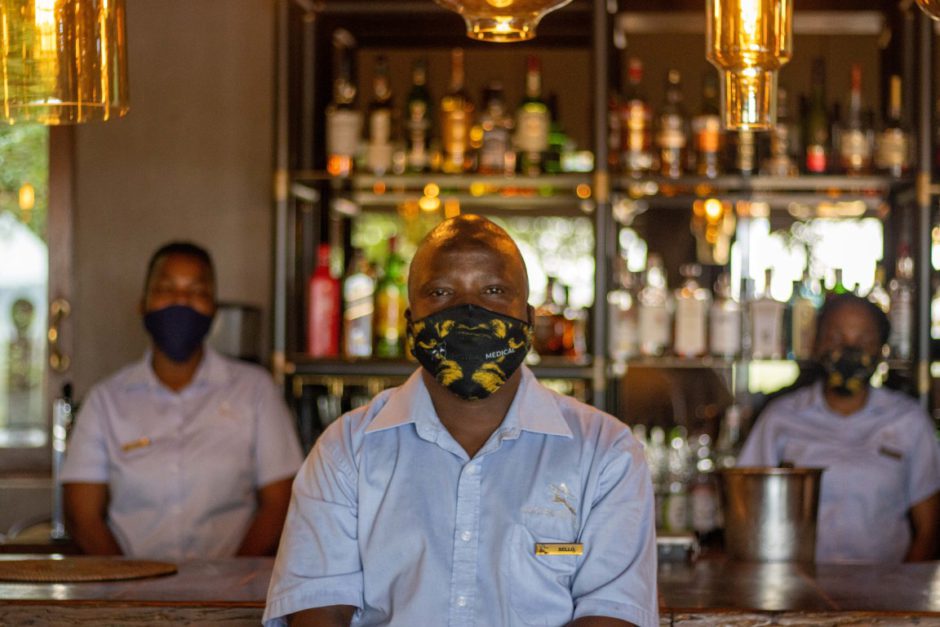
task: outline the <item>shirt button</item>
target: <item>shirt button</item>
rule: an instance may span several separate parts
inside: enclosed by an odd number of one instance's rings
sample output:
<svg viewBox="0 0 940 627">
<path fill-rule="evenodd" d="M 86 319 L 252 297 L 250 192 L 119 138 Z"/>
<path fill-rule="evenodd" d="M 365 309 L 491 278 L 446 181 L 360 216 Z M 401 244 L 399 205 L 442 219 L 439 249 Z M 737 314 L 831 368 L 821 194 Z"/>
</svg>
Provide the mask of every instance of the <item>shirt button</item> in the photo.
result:
<svg viewBox="0 0 940 627">
<path fill-rule="evenodd" d="M 472 535 L 470 531 L 463 531 L 460 536 L 461 540 L 465 542 L 469 541 L 471 539 Z"/>
<path fill-rule="evenodd" d="M 459 596 L 456 600 L 456 604 L 460 607 L 464 607 L 467 603 L 467 599 L 463 596 Z"/>
</svg>

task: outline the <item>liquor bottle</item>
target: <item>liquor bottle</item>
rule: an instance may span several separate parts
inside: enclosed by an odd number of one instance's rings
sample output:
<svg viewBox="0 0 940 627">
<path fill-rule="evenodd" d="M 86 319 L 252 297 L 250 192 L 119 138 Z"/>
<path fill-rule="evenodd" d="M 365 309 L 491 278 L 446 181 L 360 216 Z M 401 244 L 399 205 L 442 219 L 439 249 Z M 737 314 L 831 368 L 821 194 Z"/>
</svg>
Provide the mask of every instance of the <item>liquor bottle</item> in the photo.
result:
<svg viewBox="0 0 940 627">
<path fill-rule="evenodd" d="M 557 174 L 564 171 L 563 157 L 572 147 L 572 142 L 561 126 L 557 93 L 548 94 L 547 101 L 550 117 L 550 122 L 548 136 L 548 146 L 545 154 L 544 165 L 544 172 L 551 174 Z"/>
<path fill-rule="evenodd" d="M 542 98 L 541 64 L 537 57 L 530 55 L 527 59 L 527 68 L 525 78 L 525 94 L 517 113 L 515 144 L 518 154 L 519 169 L 521 173 L 530 176 L 536 176 L 543 172 L 545 153 L 548 147 L 548 139 L 550 123 L 550 114 L 547 103 Z"/>
<path fill-rule="evenodd" d="M 633 177 L 640 178 L 648 175 L 654 168 L 654 157 L 652 149 L 652 110 L 642 90 L 643 68 L 642 61 L 636 57 L 631 57 L 628 62 L 627 88 L 620 106 L 620 125 L 622 132 L 622 139 L 620 143 L 622 147 L 621 165 L 625 173 Z"/>
<path fill-rule="evenodd" d="M 441 169 L 446 173 L 461 173 L 469 170 L 471 165 L 470 140 L 470 133 L 473 122 L 474 105 L 465 90 L 464 53 L 462 49 L 456 48 L 451 52 L 451 75 L 449 92 L 442 98 L 440 106 L 442 147 L 443 151 Z"/>
<path fill-rule="evenodd" d="M 743 176 L 750 176 L 756 173 L 757 169 L 757 143 L 754 131 L 747 129 L 742 129 L 738 131 L 728 133 L 729 145 L 734 172 Z"/>
<path fill-rule="evenodd" d="M 843 270 L 840 268 L 834 268 L 834 282 L 832 287 L 827 292 L 827 298 L 836 295 L 848 294 L 850 291 L 844 283 L 843 274 Z"/>
<path fill-rule="evenodd" d="M 563 306 L 559 301 L 557 293 L 559 287 L 555 278 L 548 276 L 545 295 L 542 303 L 535 311 L 533 330 L 533 342 L 535 351 L 541 356 L 554 355 L 562 355 L 564 348 L 565 322 L 563 312 Z"/>
<path fill-rule="evenodd" d="M 721 166 L 720 162 L 722 142 L 718 79 L 717 74 L 713 69 L 708 69 L 703 77 L 703 89 L 701 110 L 692 120 L 692 131 L 694 139 L 694 150 L 689 153 L 693 155 L 694 167 L 688 168 L 701 176 L 712 178 L 716 177 L 720 174 Z"/>
<path fill-rule="evenodd" d="M 368 261 L 361 250 L 356 249 L 353 254 L 343 281 L 343 352 L 346 357 L 370 357 L 372 353 L 372 335 L 374 312 L 375 281 Z"/>
<path fill-rule="evenodd" d="M 639 294 L 638 324 L 640 340 L 640 351 L 643 356 L 660 356 L 664 354 L 671 341 L 671 304 L 667 284 L 666 276 L 661 256 L 654 254 L 649 254 L 645 276 L 644 285 Z"/>
<path fill-rule="evenodd" d="M 881 310 L 887 314 L 890 312 L 891 306 L 890 294 L 886 288 L 886 280 L 885 282 L 886 272 L 884 266 L 880 264 L 876 266 L 874 284 L 866 297 L 868 301 L 873 303 L 878 306 Z"/>
<path fill-rule="evenodd" d="M 716 281 L 714 290 L 715 296 L 709 314 L 709 343 L 711 355 L 728 359 L 735 359 L 741 353 L 742 323 L 741 306 L 732 298 L 730 276 L 729 272 L 723 272 Z"/>
<path fill-rule="evenodd" d="M 691 527 L 701 543 L 711 542 L 721 526 L 721 521 L 718 492 L 718 484 L 715 474 L 715 462 L 713 454 L 711 436 L 706 433 L 700 433 L 692 442 L 694 465 L 694 473 L 690 487 L 690 509 Z"/>
<path fill-rule="evenodd" d="M 805 172 L 813 174 L 824 174 L 829 170 L 828 158 L 830 135 L 829 117 L 826 106 L 825 85 L 825 63 L 823 58 L 815 58 L 812 67 L 812 90 L 807 113 L 804 119 L 803 141 L 804 149 L 804 159 L 803 168 Z"/>
<path fill-rule="evenodd" d="M 800 360 L 809 360 L 812 356 L 816 327 L 816 307 L 813 301 L 805 295 L 803 281 L 793 281 L 793 287 L 791 296 L 786 305 L 785 316 L 785 323 L 787 354 L 787 359 Z"/>
<path fill-rule="evenodd" d="M 376 356 L 384 358 L 396 358 L 404 356 L 404 344 L 406 320 L 405 314 L 407 304 L 406 265 L 397 248 L 397 239 L 393 236 L 389 241 L 389 250 L 383 271 L 376 285 L 374 321 L 374 351 Z"/>
<path fill-rule="evenodd" d="M 842 127 L 839 139 L 840 168 L 849 175 L 867 174 L 871 170 L 872 154 L 871 136 L 868 130 L 864 125 L 864 118 L 862 101 L 861 72 L 862 72 L 860 63 L 853 63 L 851 70 L 851 88 L 848 109 L 845 122 Z"/>
<path fill-rule="evenodd" d="M 587 339 L 586 335 L 587 319 L 587 310 L 575 307 L 571 304 L 570 293 L 570 286 L 563 285 L 563 344 L 562 354 L 566 357 L 573 359 L 581 359 L 587 354 Z"/>
<path fill-rule="evenodd" d="M 366 168 L 375 175 L 383 175 L 392 168 L 392 156 L 393 100 L 388 68 L 388 62 L 386 56 L 378 55 L 376 59 L 373 80 L 373 96 L 368 106 L 368 142 L 366 152 Z"/>
<path fill-rule="evenodd" d="M 770 141 L 769 156 L 762 165 L 761 169 L 762 173 L 770 176 L 787 177 L 796 176 L 800 170 L 792 157 L 794 153 L 794 145 L 799 138 L 790 116 L 788 92 L 784 87 L 778 87 L 777 122 L 771 130 L 769 136 Z"/>
<path fill-rule="evenodd" d="M 907 244 L 903 242 L 899 248 L 895 275 L 889 284 L 891 303 L 889 315 L 891 329 L 889 341 L 892 356 L 897 359 L 912 359 L 915 287 L 913 279 L 914 273 L 914 263 Z"/>
<path fill-rule="evenodd" d="M 773 298 L 771 293 L 772 269 L 768 267 L 765 271 L 765 284 L 763 293 L 749 303 L 751 341 L 751 358 L 756 359 L 782 359 L 785 353 L 783 343 L 783 321 L 785 304 Z"/>
<path fill-rule="evenodd" d="M 347 176 L 352 173 L 359 144 L 362 127 L 362 113 L 355 108 L 357 90 L 352 78 L 352 68 L 349 52 L 341 55 L 338 74 L 333 85 L 333 99 L 326 109 L 326 133 L 327 171 L 334 176 Z"/>
<path fill-rule="evenodd" d="M 875 159 L 877 169 L 894 177 L 900 177 L 908 173 L 911 165 L 912 145 L 911 138 L 903 119 L 901 83 L 901 77 L 895 75 L 890 78 L 889 102 L 884 127 L 877 137 Z"/>
<path fill-rule="evenodd" d="M 314 357 L 333 357 L 338 355 L 339 349 L 340 315 L 340 283 L 330 272 L 330 245 L 322 244 L 318 247 L 317 263 L 308 283 L 307 352 Z"/>
<path fill-rule="evenodd" d="M 677 426 L 670 429 L 667 453 L 667 476 L 666 480 L 667 488 L 663 503 L 663 522 L 662 529 L 669 532 L 678 533 L 689 531 L 691 526 L 691 515 L 689 497 L 690 480 L 693 474 L 693 466 L 692 453 L 688 443 L 686 428 L 681 426 Z"/>
<path fill-rule="evenodd" d="M 613 362 L 621 366 L 637 354 L 639 349 L 638 322 L 638 305 L 634 288 L 634 275 L 627 270 L 625 260 L 621 257 L 617 257 L 618 265 L 615 271 L 615 288 L 609 291 L 607 296 L 608 310 L 608 327 L 609 355 Z"/>
<path fill-rule="evenodd" d="M 511 143 L 511 137 L 513 122 L 507 112 L 503 87 L 499 81 L 491 81 L 484 90 L 484 107 L 480 116 L 480 128 L 481 142 L 478 161 L 478 172 L 485 174 L 512 174 L 515 170 L 515 156 Z"/>
<path fill-rule="evenodd" d="M 430 140 L 432 123 L 431 110 L 431 98 L 426 84 L 427 78 L 426 61 L 422 59 L 417 59 L 412 66 L 412 85 L 407 98 L 405 127 L 406 135 L 406 153 L 407 171 L 416 173 L 426 172 L 430 165 Z"/>
<path fill-rule="evenodd" d="M 656 143 L 659 155 L 660 168 L 659 173 L 663 176 L 669 178 L 678 178 L 682 176 L 686 161 L 686 151 L 688 140 L 688 123 L 682 102 L 681 73 L 675 69 L 670 69 L 667 73 L 665 91 L 665 101 L 660 111 L 657 121 Z"/>
<path fill-rule="evenodd" d="M 684 280 L 682 286 L 675 291 L 675 335 L 673 350 L 680 357 L 696 357 L 704 355 L 707 349 L 707 317 L 710 301 L 708 291 L 699 284 L 697 279 L 701 274 L 701 267 L 697 264 L 685 264 L 680 269 L 680 273 Z"/>
<path fill-rule="evenodd" d="M 668 451 L 665 430 L 659 425 L 651 427 L 649 442 L 645 449 L 647 461 L 650 471 L 654 491 L 655 529 L 662 529 L 664 525 L 663 517 L 664 509 L 664 503 L 668 489 Z"/>
</svg>

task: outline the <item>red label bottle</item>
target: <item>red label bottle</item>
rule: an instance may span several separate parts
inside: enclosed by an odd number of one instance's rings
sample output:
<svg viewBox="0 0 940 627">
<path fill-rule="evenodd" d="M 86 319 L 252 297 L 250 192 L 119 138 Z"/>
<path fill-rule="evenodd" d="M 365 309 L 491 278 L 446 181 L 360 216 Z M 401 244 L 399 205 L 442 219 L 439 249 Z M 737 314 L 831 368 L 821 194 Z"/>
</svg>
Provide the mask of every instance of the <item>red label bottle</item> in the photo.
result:
<svg viewBox="0 0 940 627">
<path fill-rule="evenodd" d="M 320 244 L 317 265 L 309 280 L 308 297 L 307 352 L 314 357 L 333 357 L 339 354 L 340 306 L 340 281 L 331 275 L 329 264 L 330 248 L 328 244 Z"/>
</svg>

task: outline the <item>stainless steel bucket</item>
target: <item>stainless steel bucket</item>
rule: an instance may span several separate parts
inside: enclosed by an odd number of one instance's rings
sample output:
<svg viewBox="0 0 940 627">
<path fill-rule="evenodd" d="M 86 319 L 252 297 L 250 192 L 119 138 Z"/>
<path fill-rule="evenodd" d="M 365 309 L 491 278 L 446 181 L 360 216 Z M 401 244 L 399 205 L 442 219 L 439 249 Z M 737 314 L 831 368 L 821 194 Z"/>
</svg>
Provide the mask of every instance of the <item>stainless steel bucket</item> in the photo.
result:
<svg viewBox="0 0 940 627">
<path fill-rule="evenodd" d="M 721 497 L 725 528 L 725 548 L 728 554 L 735 559 L 766 562 L 785 561 L 813 562 L 814 558 L 821 468 L 790 468 L 741 467 L 721 470 Z"/>
</svg>

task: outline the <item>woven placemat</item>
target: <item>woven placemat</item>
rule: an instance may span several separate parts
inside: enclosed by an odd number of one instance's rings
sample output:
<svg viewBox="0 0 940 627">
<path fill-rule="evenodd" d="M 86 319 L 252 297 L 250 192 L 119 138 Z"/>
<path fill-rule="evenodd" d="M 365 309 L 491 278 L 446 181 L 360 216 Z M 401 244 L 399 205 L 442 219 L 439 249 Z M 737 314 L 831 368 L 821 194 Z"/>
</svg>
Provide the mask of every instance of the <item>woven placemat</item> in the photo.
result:
<svg viewBox="0 0 940 627">
<path fill-rule="evenodd" d="M 176 574 L 177 568 L 175 564 L 164 562 L 128 559 L 91 557 L 66 557 L 61 559 L 24 559 L 0 560 L 0 581 L 30 582 L 37 583 L 62 583 L 116 581 Z"/>
</svg>

